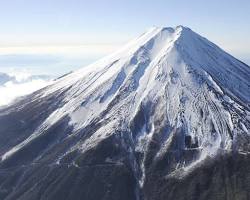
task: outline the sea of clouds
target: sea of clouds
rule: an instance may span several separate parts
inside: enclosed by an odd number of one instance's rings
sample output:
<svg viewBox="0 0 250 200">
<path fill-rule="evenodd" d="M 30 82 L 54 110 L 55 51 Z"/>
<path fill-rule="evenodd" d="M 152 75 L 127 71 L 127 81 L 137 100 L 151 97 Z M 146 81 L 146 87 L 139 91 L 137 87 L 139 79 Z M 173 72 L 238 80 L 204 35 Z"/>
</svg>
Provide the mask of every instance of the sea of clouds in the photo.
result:
<svg viewBox="0 0 250 200">
<path fill-rule="evenodd" d="M 8 104 L 12 102 L 18 97 L 24 96 L 44 87 L 53 82 L 53 77 L 44 75 L 32 75 L 29 73 L 25 71 L 18 71 L 20 72 L 15 71 L 17 72 L 7 73 L 1 73 L 0 71 L 0 106 L 8 105 Z"/>
</svg>

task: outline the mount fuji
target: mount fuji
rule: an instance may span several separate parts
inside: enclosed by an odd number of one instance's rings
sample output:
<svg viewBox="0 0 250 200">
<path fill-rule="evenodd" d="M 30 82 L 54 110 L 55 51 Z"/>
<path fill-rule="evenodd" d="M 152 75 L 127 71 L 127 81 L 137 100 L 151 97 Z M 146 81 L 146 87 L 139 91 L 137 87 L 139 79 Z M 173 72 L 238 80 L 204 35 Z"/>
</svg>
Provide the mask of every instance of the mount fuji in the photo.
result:
<svg viewBox="0 0 250 200">
<path fill-rule="evenodd" d="M 167 200 L 250 200 L 250 67 L 233 57 L 211 42 L 186 27 L 179 26 L 174 28 L 152 28 L 113 54 L 88 66 L 57 79 L 53 84 L 22 98 L 0 110 L 0 199 L 9 200 L 63 200 Z"/>
</svg>

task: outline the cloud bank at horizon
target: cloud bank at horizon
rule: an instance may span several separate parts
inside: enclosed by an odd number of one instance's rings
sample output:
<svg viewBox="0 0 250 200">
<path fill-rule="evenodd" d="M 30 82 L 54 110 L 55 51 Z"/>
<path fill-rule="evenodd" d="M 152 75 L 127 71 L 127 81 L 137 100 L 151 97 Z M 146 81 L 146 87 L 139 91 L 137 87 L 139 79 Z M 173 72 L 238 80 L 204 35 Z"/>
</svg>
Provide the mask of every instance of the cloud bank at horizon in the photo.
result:
<svg viewBox="0 0 250 200">
<path fill-rule="evenodd" d="M 15 74 L 0 74 L 0 81 L 1 83 L 1 77 L 5 77 L 5 83 L 3 80 L 1 85 L 0 83 L 0 105 L 0 106 L 4 106 L 9 104 L 14 101 L 17 97 L 20 97 L 29 94 L 46 86 L 52 82 L 52 79 L 48 77 L 38 76 L 32 77 L 30 74 L 26 73 L 19 73 Z M 6 78 L 6 77 L 10 79 L 6 79 Z"/>
</svg>

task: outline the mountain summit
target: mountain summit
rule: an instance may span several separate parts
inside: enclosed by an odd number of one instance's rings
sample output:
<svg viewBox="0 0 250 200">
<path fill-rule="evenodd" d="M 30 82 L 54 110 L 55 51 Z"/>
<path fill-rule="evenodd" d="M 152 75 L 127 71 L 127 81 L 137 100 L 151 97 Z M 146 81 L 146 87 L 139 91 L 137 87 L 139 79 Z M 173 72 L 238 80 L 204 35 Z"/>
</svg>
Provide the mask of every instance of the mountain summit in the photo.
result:
<svg viewBox="0 0 250 200">
<path fill-rule="evenodd" d="M 211 199 L 246 200 L 250 198 L 250 153 L 250 67 L 230 55 L 211 42 L 186 27 L 180 26 L 174 28 L 152 28 L 113 54 L 93 64 L 64 76 L 51 85 L 19 100 L 11 105 L 0 110 L 0 198 L 8 200 L 58 199 L 115 200 L 165 200 L 169 199 L 182 200 L 186 199 L 207 200 Z"/>
</svg>

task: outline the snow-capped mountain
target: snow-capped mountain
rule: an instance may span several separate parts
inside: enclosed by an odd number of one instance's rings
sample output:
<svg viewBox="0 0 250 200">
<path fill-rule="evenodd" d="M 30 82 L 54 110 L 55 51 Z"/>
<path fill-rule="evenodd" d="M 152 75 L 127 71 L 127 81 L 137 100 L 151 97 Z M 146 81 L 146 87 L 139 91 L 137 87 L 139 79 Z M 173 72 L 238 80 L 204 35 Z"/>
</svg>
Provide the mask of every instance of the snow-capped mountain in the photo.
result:
<svg viewBox="0 0 250 200">
<path fill-rule="evenodd" d="M 54 84 L 36 92 L 8 107 L 0 110 L 0 179 L 0 196 L 4 199 L 99 199 L 149 200 L 178 199 L 236 199 L 247 200 L 250 196 L 250 153 L 250 67 L 228 54 L 217 46 L 186 27 L 179 26 L 175 28 L 153 28 L 131 42 L 117 52 L 95 63 L 56 80 Z"/>
</svg>

